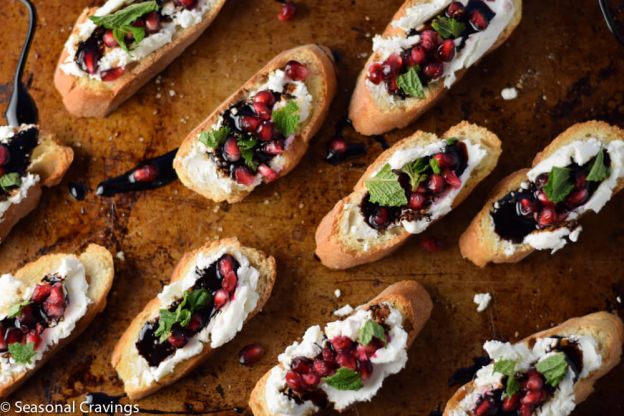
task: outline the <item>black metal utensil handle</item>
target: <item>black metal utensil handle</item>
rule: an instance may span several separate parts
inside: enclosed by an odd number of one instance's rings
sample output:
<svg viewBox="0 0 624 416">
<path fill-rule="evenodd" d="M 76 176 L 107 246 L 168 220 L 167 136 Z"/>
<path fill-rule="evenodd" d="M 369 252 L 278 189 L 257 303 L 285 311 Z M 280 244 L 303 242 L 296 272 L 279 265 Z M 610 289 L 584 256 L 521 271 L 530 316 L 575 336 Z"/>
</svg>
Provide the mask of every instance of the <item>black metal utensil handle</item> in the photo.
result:
<svg viewBox="0 0 624 416">
<path fill-rule="evenodd" d="M 614 35 L 620 43 L 624 45 L 624 30 L 621 26 L 616 20 L 608 4 L 609 0 L 599 0 L 600 7 L 608 28 Z"/>
</svg>

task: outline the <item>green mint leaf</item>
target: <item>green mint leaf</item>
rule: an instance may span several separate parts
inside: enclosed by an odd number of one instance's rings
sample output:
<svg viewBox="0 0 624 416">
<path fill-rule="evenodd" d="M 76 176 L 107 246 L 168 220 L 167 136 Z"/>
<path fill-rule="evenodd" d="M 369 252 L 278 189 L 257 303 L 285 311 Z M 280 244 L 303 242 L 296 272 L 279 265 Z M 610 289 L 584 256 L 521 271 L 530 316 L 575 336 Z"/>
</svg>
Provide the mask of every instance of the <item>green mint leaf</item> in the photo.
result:
<svg viewBox="0 0 624 416">
<path fill-rule="evenodd" d="M 426 158 L 419 158 L 403 166 L 404 167 L 400 170 L 405 173 L 409 176 L 411 189 L 414 190 L 423 182 L 427 179 L 428 176 L 426 172 L 430 166 Z"/>
<path fill-rule="evenodd" d="M 360 374 L 356 371 L 343 367 L 338 369 L 334 375 L 328 377 L 324 377 L 323 380 L 325 382 L 329 385 L 338 390 L 358 390 L 363 387 L 363 383 Z"/>
<path fill-rule="evenodd" d="M 230 129 L 227 127 L 222 127 L 218 129 L 210 131 L 204 131 L 200 133 L 199 137 L 199 141 L 209 148 L 214 149 L 218 148 L 227 138 L 230 133 Z"/>
<path fill-rule="evenodd" d="M 257 163 L 254 159 L 254 153 L 252 149 L 244 149 L 246 150 L 241 150 L 241 156 L 242 156 L 244 160 L 246 165 L 251 169 L 255 171 L 256 170 L 258 166 L 258 161 Z"/>
<path fill-rule="evenodd" d="M 180 326 L 184 328 L 188 326 L 191 320 L 191 312 L 187 309 L 180 309 L 177 311 L 176 318 L 176 322 L 180 324 Z"/>
<path fill-rule="evenodd" d="M 557 203 L 562 202 L 570 193 L 574 188 L 574 183 L 571 178 L 572 169 L 558 167 L 554 166 L 549 175 L 547 184 L 545 185 L 544 189 L 550 201 Z"/>
<path fill-rule="evenodd" d="M 604 158 L 604 149 L 601 149 L 597 155 L 587 177 L 588 181 L 596 182 L 600 182 L 604 180 L 608 177 L 609 171 L 609 167 L 605 165 Z"/>
<path fill-rule="evenodd" d="M 418 73 L 417 67 L 411 67 L 407 72 L 397 77 L 397 86 L 407 95 L 412 97 L 421 98 L 419 99 L 425 98 L 424 88 L 420 79 Z"/>
<path fill-rule="evenodd" d="M 8 173 L 0 177 L 0 186 L 7 194 L 10 190 L 20 186 L 21 184 L 21 179 L 20 174 L 16 172 Z"/>
<path fill-rule="evenodd" d="M 131 25 L 136 20 L 149 12 L 158 11 L 159 7 L 157 1 L 149 1 L 145 2 L 132 4 L 119 10 L 114 13 L 104 16 L 92 16 L 88 18 L 98 26 L 101 26 L 107 29 L 117 29 L 127 25 Z"/>
<path fill-rule="evenodd" d="M 113 29 L 113 36 L 118 43 L 122 49 L 129 53 L 130 51 L 126 43 L 126 35 L 131 34 L 135 45 L 139 43 L 144 39 L 145 35 L 145 30 L 141 27 L 137 27 L 130 25 L 125 25 L 118 28 Z"/>
<path fill-rule="evenodd" d="M 507 381 L 506 389 L 504 394 L 508 397 L 512 397 L 513 396 L 521 390 L 521 386 L 519 381 L 516 379 L 515 375 L 513 376 L 508 376 Z"/>
<path fill-rule="evenodd" d="M 376 322 L 372 320 L 368 320 L 360 329 L 358 333 L 358 342 L 363 345 L 369 344 L 373 338 L 377 338 L 385 344 L 387 343 L 384 327 Z"/>
<path fill-rule="evenodd" d="M 294 100 L 290 100 L 285 106 L 274 111 L 273 110 L 272 119 L 277 129 L 286 137 L 293 135 L 296 132 L 300 122 L 300 113 L 298 105 Z"/>
<path fill-rule="evenodd" d="M 126 44 L 125 36 L 127 32 L 124 30 L 120 28 L 116 28 L 111 30 L 114 38 L 117 42 L 118 44 L 124 51 L 129 52 L 129 50 Z"/>
<path fill-rule="evenodd" d="M 429 160 L 429 164 L 431 167 L 433 171 L 433 173 L 438 175 L 441 173 L 441 169 L 437 160 L 438 159 L 430 158 Z"/>
<path fill-rule="evenodd" d="M 535 368 L 545 377 L 546 381 L 551 387 L 556 388 L 566 375 L 568 368 L 568 364 L 564 353 L 558 352 L 542 360 L 536 364 Z"/>
<path fill-rule="evenodd" d="M 172 327 L 176 323 L 177 319 L 177 313 L 164 309 L 160 310 L 159 325 L 156 331 L 155 330 L 155 335 L 160 338 L 160 342 L 164 342 L 168 338 L 171 333 Z"/>
<path fill-rule="evenodd" d="M 458 38 L 463 33 L 466 28 L 465 24 L 453 18 L 449 18 L 444 16 L 440 16 L 433 20 L 431 26 L 442 38 L 447 39 L 451 39 Z"/>
<path fill-rule="evenodd" d="M 249 136 L 245 137 L 241 137 L 237 138 L 237 144 L 240 150 L 253 150 L 257 144 L 257 140 L 253 137 L 252 136 Z"/>
<path fill-rule="evenodd" d="M 208 305 L 211 297 L 210 293 L 206 289 L 202 289 L 194 290 L 188 294 L 187 299 L 187 305 L 189 310 L 193 313 L 204 307 Z"/>
<path fill-rule="evenodd" d="M 26 364 L 30 364 L 32 359 L 36 354 L 34 347 L 34 343 L 30 342 L 26 344 L 22 344 L 18 342 L 9 345 L 8 348 L 9 351 L 14 360 L 18 363 Z"/>
<path fill-rule="evenodd" d="M 25 300 L 21 302 L 13 305 L 9 308 L 7 317 L 10 318 L 14 318 L 18 316 L 20 314 L 23 307 L 32 303 L 30 300 Z"/>
<path fill-rule="evenodd" d="M 513 360 L 502 359 L 498 361 L 494 364 L 494 371 L 502 374 L 507 376 L 505 395 L 510 397 L 517 393 L 521 388 L 520 384 L 516 378 L 516 371 L 515 371 L 517 363 Z"/>
<path fill-rule="evenodd" d="M 365 185 L 370 194 L 370 201 L 385 206 L 394 206 L 399 207 L 407 204 L 407 199 L 405 193 L 405 191 L 399 182 L 399 176 L 393 172 L 390 165 L 386 164 L 374 177 L 365 181 Z"/>
<path fill-rule="evenodd" d="M 449 146 L 454 144 L 458 142 L 459 140 L 456 138 L 448 138 L 446 142 Z"/>
</svg>

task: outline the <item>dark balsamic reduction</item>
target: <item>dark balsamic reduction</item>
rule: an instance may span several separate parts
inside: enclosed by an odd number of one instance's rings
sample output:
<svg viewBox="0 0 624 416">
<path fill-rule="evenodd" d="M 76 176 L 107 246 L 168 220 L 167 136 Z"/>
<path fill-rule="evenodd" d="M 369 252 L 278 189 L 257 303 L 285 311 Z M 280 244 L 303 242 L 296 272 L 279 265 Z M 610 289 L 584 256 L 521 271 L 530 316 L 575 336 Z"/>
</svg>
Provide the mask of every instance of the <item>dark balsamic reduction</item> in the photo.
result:
<svg viewBox="0 0 624 416">
<path fill-rule="evenodd" d="M 85 184 L 81 183 L 74 182 L 70 182 L 68 185 L 68 190 L 71 196 L 75 199 L 79 201 L 84 200 L 88 191 L 88 187 Z"/>
<path fill-rule="evenodd" d="M 132 169 L 119 176 L 104 181 L 97 185 L 96 195 L 103 196 L 112 196 L 121 193 L 130 192 L 153 189 L 163 186 L 177 179 L 177 175 L 173 167 L 173 161 L 178 149 L 174 149 L 166 154 L 144 161 Z M 134 180 L 134 173 L 147 166 L 154 167 L 156 175 L 152 180 L 139 182 Z"/>
<path fill-rule="evenodd" d="M 336 140 L 344 140 L 345 135 L 344 134 L 345 130 L 352 127 L 352 121 L 347 117 L 339 120 L 336 124 L 334 138 L 329 144 L 325 159 L 330 164 L 335 165 L 349 158 L 358 156 L 366 153 L 366 147 L 360 143 L 353 143 L 345 141 L 346 146 L 345 146 L 344 150 L 337 150 L 332 146 L 332 142 Z"/>
<path fill-rule="evenodd" d="M 39 143 L 39 131 L 37 127 L 33 127 L 17 132 L 13 137 L 8 144 L 1 146 L 7 146 L 9 153 L 9 161 L 3 167 L 4 173 L 16 172 L 23 176 L 27 171 L 27 169 L 30 164 L 31 155 L 33 150 Z"/>
<path fill-rule="evenodd" d="M 448 380 L 448 386 L 450 387 L 458 385 L 462 385 L 467 383 L 471 381 L 474 377 L 479 369 L 490 364 L 491 360 L 489 356 L 473 357 L 473 364 L 470 366 L 460 368 L 455 371 Z"/>
</svg>

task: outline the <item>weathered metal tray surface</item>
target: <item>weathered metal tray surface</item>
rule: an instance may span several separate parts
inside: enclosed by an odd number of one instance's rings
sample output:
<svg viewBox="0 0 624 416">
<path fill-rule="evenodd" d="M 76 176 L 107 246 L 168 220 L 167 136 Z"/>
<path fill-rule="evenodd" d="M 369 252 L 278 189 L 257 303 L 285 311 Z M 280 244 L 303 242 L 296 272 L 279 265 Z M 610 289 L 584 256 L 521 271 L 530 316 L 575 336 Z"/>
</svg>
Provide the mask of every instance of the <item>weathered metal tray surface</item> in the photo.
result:
<svg viewBox="0 0 624 416">
<path fill-rule="evenodd" d="M 335 123 L 344 116 L 353 85 L 370 49 L 371 35 L 383 29 L 402 0 L 302 0 L 298 17 L 285 25 L 275 18 L 280 6 L 273 0 L 230 0 L 209 30 L 162 74 L 161 83 L 151 82 L 110 117 L 102 120 L 73 118 L 65 111 L 52 83 L 54 67 L 72 24 L 83 8 L 99 4 L 97 0 L 36 0 L 40 21 L 26 72 L 39 107 L 41 126 L 75 149 L 76 159 L 60 187 L 45 191 L 40 206 L 15 228 L 0 250 L 0 271 L 11 271 L 47 252 L 76 252 L 93 241 L 125 255 L 125 260 L 116 259 L 116 277 L 106 310 L 79 339 L 57 355 L 9 399 L 33 403 L 82 401 L 88 392 L 124 393 L 110 362 L 112 348 L 132 318 L 160 290 L 183 253 L 213 239 L 236 235 L 246 244 L 264 250 L 278 258 L 278 280 L 265 310 L 246 326 L 240 335 L 185 379 L 139 402 L 141 409 L 185 413 L 250 414 L 246 404 L 254 383 L 275 363 L 277 355 L 311 324 L 329 322 L 333 310 L 345 303 L 362 304 L 392 282 L 413 278 L 426 286 L 435 301 L 432 317 L 411 349 L 406 370 L 388 379 L 373 402 L 356 405 L 350 415 L 427 415 L 445 402 L 457 388 L 446 385 L 451 374 L 480 354 L 483 340 L 494 338 L 514 340 L 572 317 L 615 306 L 618 285 L 623 282 L 624 195 L 616 196 L 601 214 L 586 217 L 580 242 L 553 256 L 539 252 L 520 263 L 479 269 L 461 258 L 456 240 L 482 204 L 489 189 L 505 174 L 530 164 L 534 154 L 570 124 L 594 118 L 624 125 L 624 48 L 607 32 L 596 1 L 525 0 L 523 21 L 508 43 L 482 61 L 432 110 L 409 128 L 386 135 L 389 144 L 418 129 L 440 133 L 464 118 L 486 126 L 501 136 L 504 152 L 496 170 L 461 207 L 387 259 L 343 272 L 330 272 L 313 257 L 315 228 L 324 214 L 349 191 L 366 167 L 383 149 L 372 139 L 352 137 L 368 146 L 367 154 L 335 167 L 324 162 L 325 143 L 332 137 Z M 237 205 L 215 204 L 189 191 L 178 182 L 154 191 L 100 199 L 93 191 L 100 180 L 123 172 L 141 160 L 175 148 L 190 130 L 274 55 L 287 48 L 313 42 L 324 44 L 339 52 L 339 89 L 329 117 L 306 157 L 290 175 L 257 191 Z M 0 84 L 6 85 L 11 77 L 25 31 L 27 16 L 16 0 L 3 0 L 0 9 Z M 597 384 L 596 392 L 573 413 L 580 416 L 624 414 L 624 366 L 620 365 Z M 253 369 L 238 364 L 238 350 L 254 341 L 266 346 L 266 356 Z M 476 292 L 491 291 L 495 300 L 487 311 L 478 315 L 471 297 Z M 83 182 L 92 190 L 84 201 L 75 201 L 68 192 L 67 182 Z M 418 243 L 427 235 L 441 239 L 445 249 L 434 253 L 423 252 Z M 518 99 L 504 102 L 500 89 L 518 85 Z M 8 86 L 1 87 L 1 99 L 6 102 Z M 339 300 L 333 294 L 337 287 L 343 292 Z"/>
</svg>

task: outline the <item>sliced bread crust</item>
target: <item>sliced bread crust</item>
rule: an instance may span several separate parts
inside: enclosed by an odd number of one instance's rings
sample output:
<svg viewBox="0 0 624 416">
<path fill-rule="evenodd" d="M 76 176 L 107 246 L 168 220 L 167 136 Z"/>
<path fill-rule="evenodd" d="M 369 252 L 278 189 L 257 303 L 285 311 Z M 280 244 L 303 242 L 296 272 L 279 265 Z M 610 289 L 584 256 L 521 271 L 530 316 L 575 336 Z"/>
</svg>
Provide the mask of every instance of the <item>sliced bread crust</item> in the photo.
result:
<svg viewBox="0 0 624 416">
<path fill-rule="evenodd" d="M 515 172 L 504 178 L 494 187 L 482 210 L 478 213 L 461 236 L 459 242 L 459 246 L 462 256 L 468 259 L 478 266 L 483 267 L 489 263 L 513 263 L 521 260 L 536 250 L 528 244 L 517 244 L 507 243 L 513 246 L 513 252 L 506 252 L 503 240 L 496 234 L 490 212 L 494 203 L 509 193 L 518 189 L 521 183 L 527 179 L 527 174 L 530 169 L 524 169 Z M 586 138 L 595 138 L 606 144 L 616 140 L 624 140 L 624 130 L 600 121 L 590 121 L 573 125 L 554 139 L 546 148 L 536 155 L 533 161 L 532 168 L 556 152 L 559 148 L 572 142 Z M 624 178 L 620 178 L 614 190 L 614 195 L 624 188 Z"/>
<path fill-rule="evenodd" d="M 434 134 L 418 131 L 412 135 L 400 141 L 382 153 L 369 167 L 354 187 L 354 192 L 337 203 L 331 211 L 324 217 L 316 231 L 316 254 L 325 266 L 335 269 L 344 269 L 378 260 L 386 256 L 398 248 L 412 235 L 402 227 L 397 227 L 373 238 L 360 239 L 344 233 L 341 226 L 346 206 L 359 205 L 366 193 L 365 181 L 371 177 L 378 170 L 397 152 L 417 146 L 423 146 L 441 140 Z M 472 191 L 495 167 L 501 152 L 501 142 L 495 134 L 482 127 L 464 121 L 452 127 L 442 135 L 442 139 L 452 138 L 469 139 L 487 149 L 487 154 L 478 166 L 473 170 L 472 174 L 454 200 L 452 207 L 458 206 Z"/>
<path fill-rule="evenodd" d="M 393 107 L 381 103 L 375 98 L 366 84 L 367 70 L 371 64 L 380 60 L 379 52 L 374 52 L 369 58 L 358 78 L 352 97 L 349 110 L 349 116 L 353 123 L 354 128 L 360 133 L 366 135 L 382 134 L 393 129 L 405 127 L 419 117 L 441 99 L 447 90 L 442 82 L 437 82 L 425 89 L 425 99 L 414 98 L 403 100 Z M 402 29 L 393 26 L 393 22 L 403 18 L 411 7 L 429 2 L 429 0 L 407 0 L 396 13 L 382 35 L 383 37 L 402 36 L 406 35 Z M 522 15 L 522 0 L 513 0 L 515 5 L 515 13 L 507 27 L 499 36 L 496 42 L 484 55 L 488 54 L 505 42 L 520 22 Z M 458 82 L 469 68 L 468 67 L 455 73 Z"/>
<path fill-rule="evenodd" d="M 200 353 L 178 364 L 172 372 L 156 382 L 135 387 L 127 382 L 136 376 L 133 364 L 136 360 L 143 359 L 135 348 L 135 344 L 145 323 L 157 315 L 160 308 L 160 300 L 155 296 L 132 321 L 117 343 L 112 354 L 111 363 L 125 384 L 125 391 L 130 399 L 140 399 L 180 379 L 208 358 L 214 351 L 209 344 L 203 344 L 203 349 Z M 261 311 L 270 296 L 276 277 L 276 263 L 273 257 L 255 249 L 242 246 L 236 238 L 229 238 L 212 242 L 185 254 L 174 269 L 170 283 L 183 279 L 191 267 L 194 267 L 194 259 L 198 253 L 209 253 L 227 247 L 234 251 L 240 251 L 260 273 L 257 290 L 259 297 L 256 307 L 246 318 L 245 323 Z"/>
</svg>

